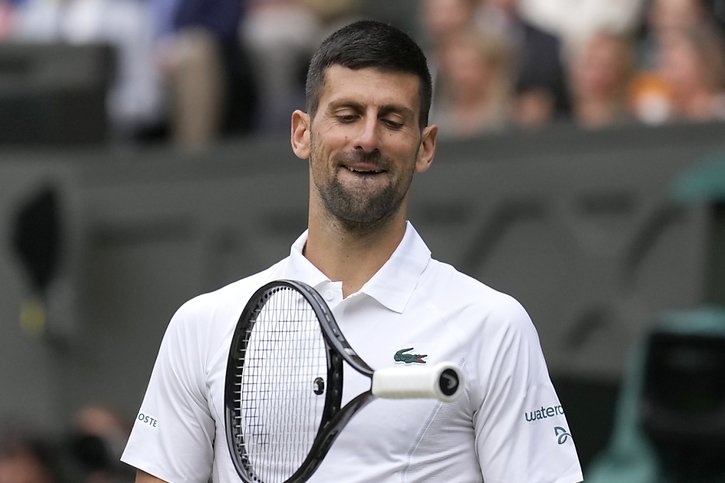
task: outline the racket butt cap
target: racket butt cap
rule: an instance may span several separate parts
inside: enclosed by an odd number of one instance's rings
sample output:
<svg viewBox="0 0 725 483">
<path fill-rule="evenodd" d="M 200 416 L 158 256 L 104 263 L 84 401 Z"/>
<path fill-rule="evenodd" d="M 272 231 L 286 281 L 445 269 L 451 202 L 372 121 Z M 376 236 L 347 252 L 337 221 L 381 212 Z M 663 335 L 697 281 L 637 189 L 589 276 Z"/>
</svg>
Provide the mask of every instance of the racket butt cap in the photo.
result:
<svg viewBox="0 0 725 483">
<path fill-rule="evenodd" d="M 432 365 L 398 366 L 381 369 L 374 372 L 372 380 L 372 392 L 374 396 L 387 399 L 401 399 L 434 398 L 446 402 L 451 402 L 458 398 L 462 392 L 464 384 L 463 374 L 459 366 L 451 362 L 440 362 Z"/>
</svg>

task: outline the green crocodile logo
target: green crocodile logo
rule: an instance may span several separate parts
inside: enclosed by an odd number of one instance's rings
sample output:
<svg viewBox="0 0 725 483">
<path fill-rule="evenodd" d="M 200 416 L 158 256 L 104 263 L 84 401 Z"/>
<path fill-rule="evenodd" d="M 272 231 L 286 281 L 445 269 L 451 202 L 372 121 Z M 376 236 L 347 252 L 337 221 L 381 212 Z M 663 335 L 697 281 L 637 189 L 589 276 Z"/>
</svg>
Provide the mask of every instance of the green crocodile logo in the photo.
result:
<svg viewBox="0 0 725 483">
<path fill-rule="evenodd" d="M 394 361 L 398 362 L 402 362 L 406 364 L 416 363 L 417 364 L 425 364 L 426 362 L 424 359 L 428 356 L 425 354 L 409 354 L 408 352 L 413 350 L 415 348 L 411 347 L 397 351 L 394 356 Z"/>
</svg>

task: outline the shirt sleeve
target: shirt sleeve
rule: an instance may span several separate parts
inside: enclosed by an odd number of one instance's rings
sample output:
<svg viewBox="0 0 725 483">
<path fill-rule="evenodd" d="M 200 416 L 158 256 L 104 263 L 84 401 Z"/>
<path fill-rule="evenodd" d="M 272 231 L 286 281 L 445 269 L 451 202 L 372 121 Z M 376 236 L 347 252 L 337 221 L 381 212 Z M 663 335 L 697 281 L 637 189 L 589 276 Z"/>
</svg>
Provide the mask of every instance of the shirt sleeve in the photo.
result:
<svg viewBox="0 0 725 483">
<path fill-rule="evenodd" d="M 215 423 L 208 406 L 205 378 L 206 366 L 203 348 L 204 332 L 192 304 L 186 303 L 173 317 L 164 336 L 152 373 L 145 396 L 121 461 L 166 481 L 207 483 L 212 471 Z"/>
<path fill-rule="evenodd" d="M 575 483 L 583 479 L 574 443 L 561 405 L 551 382 L 536 331 L 528 315 L 517 301 L 510 299 L 493 318 L 496 323 L 487 323 L 482 339 L 486 339 L 486 350 L 479 351 L 478 368 L 482 385 L 481 402 L 474 416 L 475 434 L 480 466 L 486 483 Z"/>
</svg>

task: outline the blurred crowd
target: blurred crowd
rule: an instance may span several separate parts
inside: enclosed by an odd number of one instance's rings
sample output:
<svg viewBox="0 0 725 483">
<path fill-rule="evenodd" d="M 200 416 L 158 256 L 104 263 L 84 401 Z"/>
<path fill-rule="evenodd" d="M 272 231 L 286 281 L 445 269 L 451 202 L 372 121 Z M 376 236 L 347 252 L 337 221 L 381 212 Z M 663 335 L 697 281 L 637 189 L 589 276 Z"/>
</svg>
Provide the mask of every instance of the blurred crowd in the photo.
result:
<svg viewBox="0 0 725 483">
<path fill-rule="evenodd" d="M 59 433 L 40 429 L 27 422 L 10 419 L 0 422 L 0 483 L 132 483 L 136 471 L 120 462 L 120 457 L 128 437 L 131 425 L 112 408 L 104 405 L 90 404 L 79 409 L 67 426 Z"/>
<path fill-rule="evenodd" d="M 554 122 L 570 122 L 590 130 L 623 123 L 658 123 L 725 119 L 725 54 L 723 50 L 725 0 L 416 0 L 408 2 L 413 18 L 411 33 L 427 48 L 435 81 L 436 100 L 431 117 L 448 137 L 467 137 L 510 128 L 533 128 Z M 200 148 L 228 135 L 287 132 L 291 110 L 303 106 L 305 69 L 312 51 L 326 34 L 341 24 L 372 12 L 359 0 L 0 0 L 0 39 L 37 42 L 104 43 L 112 45 L 116 53 L 114 75 L 106 106 L 115 138 L 137 142 L 162 139 L 187 148 Z"/>
<path fill-rule="evenodd" d="M 359 6 L 355 0 L 0 0 L 0 42 L 51 42 L 110 45 L 115 53 L 112 83 L 109 87 L 107 108 L 113 139 L 140 143 L 160 139 L 191 149 L 207 146 L 223 136 L 289 129 L 290 106 L 299 107 L 304 96 L 303 81 L 306 64 L 311 52 L 329 30 L 357 14 Z"/>
<path fill-rule="evenodd" d="M 705 0 L 584 0 L 576 2 L 560 0 L 424 0 L 422 14 L 424 30 L 435 68 L 438 97 L 433 118 L 451 136 L 469 136 L 509 128 L 532 128 L 553 122 L 571 122 L 585 129 L 597 129 L 625 123 L 659 124 L 668 122 L 725 120 L 725 53 L 723 45 L 723 18 L 725 2 Z"/>
</svg>

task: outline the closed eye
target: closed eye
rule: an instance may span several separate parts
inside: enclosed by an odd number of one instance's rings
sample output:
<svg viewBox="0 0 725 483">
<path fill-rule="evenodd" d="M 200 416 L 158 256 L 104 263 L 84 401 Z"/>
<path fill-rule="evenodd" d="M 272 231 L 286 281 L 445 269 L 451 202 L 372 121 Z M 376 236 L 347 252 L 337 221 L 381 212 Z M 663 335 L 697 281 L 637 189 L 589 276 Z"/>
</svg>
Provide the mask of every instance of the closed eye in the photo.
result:
<svg viewBox="0 0 725 483">
<path fill-rule="evenodd" d="M 402 128 L 404 124 L 403 123 L 388 119 L 383 119 L 382 122 L 389 128 L 394 130 L 398 130 Z"/>
<path fill-rule="evenodd" d="M 336 118 L 340 123 L 347 124 L 352 123 L 356 121 L 358 116 L 356 115 L 350 114 L 347 114 L 343 115 L 337 115 Z"/>
</svg>

